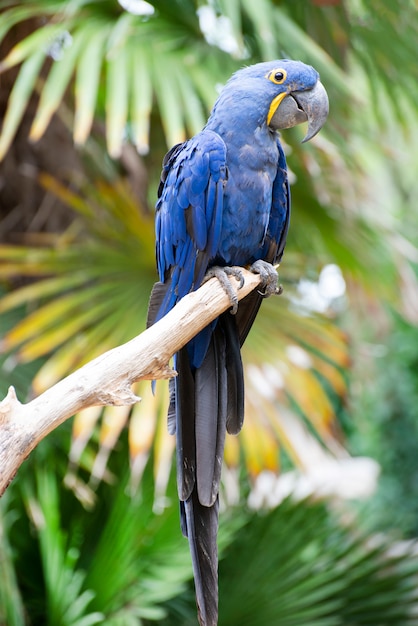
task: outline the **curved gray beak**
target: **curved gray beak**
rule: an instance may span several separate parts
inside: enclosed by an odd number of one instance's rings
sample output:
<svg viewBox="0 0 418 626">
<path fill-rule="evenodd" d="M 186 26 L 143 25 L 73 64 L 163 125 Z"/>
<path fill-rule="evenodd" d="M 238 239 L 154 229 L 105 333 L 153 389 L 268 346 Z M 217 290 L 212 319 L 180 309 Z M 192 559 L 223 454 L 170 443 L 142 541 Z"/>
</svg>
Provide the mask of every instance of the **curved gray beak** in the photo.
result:
<svg viewBox="0 0 418 626">
<path fill-rule="evenodd" d="M 307 121 L 308 125 L 307 133 L 302 142 L 307 142 L 317 134 L 324 124 L 327 118 L 329 110 L 329 102 L 326 90 L 319 80 L 311 90 L 301 91 L 297 91 L 289 93 L 278 106 L 270 122 L 270 126 L 275 130 L 286 129 Z"/>
</svg>

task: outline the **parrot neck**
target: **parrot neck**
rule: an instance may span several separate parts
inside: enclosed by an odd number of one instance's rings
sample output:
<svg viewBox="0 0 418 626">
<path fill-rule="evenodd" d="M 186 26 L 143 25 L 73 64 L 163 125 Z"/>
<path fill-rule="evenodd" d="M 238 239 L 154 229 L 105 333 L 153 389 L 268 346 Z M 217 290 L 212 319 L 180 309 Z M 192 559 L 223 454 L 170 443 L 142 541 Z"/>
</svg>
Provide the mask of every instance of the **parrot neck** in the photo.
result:
<svg viewBox="0 0 418 626">
<path fill-rule="evenodd" d="M 263 119 L 256 121 L 229 115 L 211 115 L 205 128 L 215 132 L 224 140 L 227 150 L 227 162 L 229 169 L 235 163 L 240 168 L 244 165 L 251 170 L 264 170 L 270 166 L 275 173 L 278 160 L 277 133 L 271 130 Z"/>
<path fill-rule="evenodd" d="M 224 140 L 228 144 L 232 137 L 234 146 L 244 145 L 253 142 L 253 135 L 263 136 L 263 141 L 269 142 L 275 135 L 267 125 L 267 115 L 268 109 L 265 102 L 248 88 L 237 89 L 236 85 L 231 83 L 225 87 L 215 104 L 207 123 L 207 128 L 219 134 Z"/>
</svg>

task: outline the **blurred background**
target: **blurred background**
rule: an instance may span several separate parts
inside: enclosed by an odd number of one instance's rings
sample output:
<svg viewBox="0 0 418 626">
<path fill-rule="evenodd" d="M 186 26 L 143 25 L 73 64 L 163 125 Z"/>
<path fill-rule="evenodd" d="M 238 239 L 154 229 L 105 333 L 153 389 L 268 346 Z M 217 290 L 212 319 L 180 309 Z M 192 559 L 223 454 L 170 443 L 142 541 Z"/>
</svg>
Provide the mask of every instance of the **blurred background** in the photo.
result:
<svg viewBox="0 0 418 626">
<path fill-rule="evenodd" d="M 153 214 L 162 158 L 169 147 L 201 130 L 222 85 L 237 68 L 264 60 L 290 57 L 314 65 L 330 97 L 330 115 L 324 130 L 309 144 L 301 145 L 304 127 L 282 132 L 291 179 L 292 223 L 280 274 L 284 295 L 266 300 L 245 345 L 246 421 L 241 435 L 228 438 L 223 473 L 220 542 L 220 624 L 306 626 L 418 624 L 418 230 L 418 9 L 415 0 L 74 0 L 2 1 L 0 8 L 0 398 L 14 384 L 20 400 L 26 402 L 90 359 L 142 332 L 150 290 L 155 279 Z M 174 441 L 166 432 L 167 383 L 159 381 L 154 397 L 148 382 L 137 386 L 143 401 L 134 407 L 89 408 L 45 438 L 24 464 L 0 501 L 0 626 L 191 625 L 196 623 L 192 572 L 187 543 L 180 534 L 172 457 Z"/>
</svg>

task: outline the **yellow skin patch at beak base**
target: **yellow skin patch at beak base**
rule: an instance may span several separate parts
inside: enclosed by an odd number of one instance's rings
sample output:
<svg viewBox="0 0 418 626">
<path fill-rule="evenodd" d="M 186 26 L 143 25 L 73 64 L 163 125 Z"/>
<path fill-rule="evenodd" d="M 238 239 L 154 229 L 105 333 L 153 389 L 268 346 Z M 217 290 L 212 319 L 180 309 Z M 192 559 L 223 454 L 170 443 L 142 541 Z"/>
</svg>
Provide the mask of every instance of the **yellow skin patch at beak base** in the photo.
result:
<svg viewBox="0 0 418 626">
<path fill-rule="evenodd" d="M 277 109 L 280 104 L 283 100 L 288 94 L 289 93 L 285 92 L 277 95 L 272 101 L 269 110 L 267 118 L 267 125 L 270 125 L 271 120 Z"/>
</svg>

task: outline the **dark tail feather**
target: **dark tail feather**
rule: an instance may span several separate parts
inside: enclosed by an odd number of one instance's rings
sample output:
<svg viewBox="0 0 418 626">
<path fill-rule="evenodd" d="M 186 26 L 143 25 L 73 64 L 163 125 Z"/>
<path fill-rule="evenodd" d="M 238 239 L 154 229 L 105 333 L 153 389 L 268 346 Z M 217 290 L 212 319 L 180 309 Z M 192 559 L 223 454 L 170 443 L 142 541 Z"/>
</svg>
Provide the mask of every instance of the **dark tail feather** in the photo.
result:
<svg viewBox="0 0 418 626">
<path fill-rule="evenodd" d="M 187 535 L 189 542 L 194 574 L 200 626 L 216 626 L 218 613 L 218 564 L 217 541 L 219 500 L 218 496 L 225 437 L 228 402 L 227 339 L 228 325 L 216 324 L 209 345 L 200 367 L 196 369 L 190 367 L 187 347 L 178 353 L 176 367 L 179 375 L 176 380 L 176 396 L 178 473 L 181 511 L 181 525 L 183 533 Z M 235 327 L 236 344 L 239 344 L 237 331 Z M 193 490 L 187 494 L 188 490 L 193 483 Z M 193 437 L 193 443 L 188 438 Z"/>
<path fill-rule="evenodd" d="M 175 399 L 177 463 L 177 479 L 179 499 L 184 502 L 189 498 L 195 486 L 196 480 L 196 447 L 195 424 L 195 385 L 194 376 L 190 366 L 187 347 L 180 350 L 175 356 L 174 365 L 179 375 L 175 378 Z"/>
<path fill-rule="evenodd" d="M 212 506 L 218 498 L 226 430 L 227 400 L 226 340 L 224 331 L 218 324 L 212 334 L 209 346 L 201 366 L 195 372 L 195 421 L 196 443 L 196 476 L 197 490 L 200 503 L 205 506 Z"/>
<path fill-rule="evenodd" d="M 158 282 L 154 284 L 154 285 L 150 296 L 147 317 L 146 327 L 148 328 L 156 322 L 159 315 L 159 312 L 168 288 L 169 284 L 167 283 Z"/>
<path fill-rule="evenodd" d="M 182 504 L 184 515 L 182 526 L 186 526 L 190 548 L 194 573 L 199 622 L 201 626 L 217 626 L 218 622 L 218 562 L 217 541 L 219 506 L 218 497 L 212 506 L 206 507 L 200 503 L 195 489 L 189 499 Z"/>
<path fill-rule="evenodd" d="M 236 317 L 227 312 L 219 318 L 219 325 L 223 332 L 225 339 L 225 355 L 226 359 L 225 363 L 227 386 L 227 408 L 226 427 L 229 434 L 238 434 L 242 427 L 244 419 L 244 383 L 243 368 L 241 356 L 239 331 L 237 325 Z"/>
</svg>

